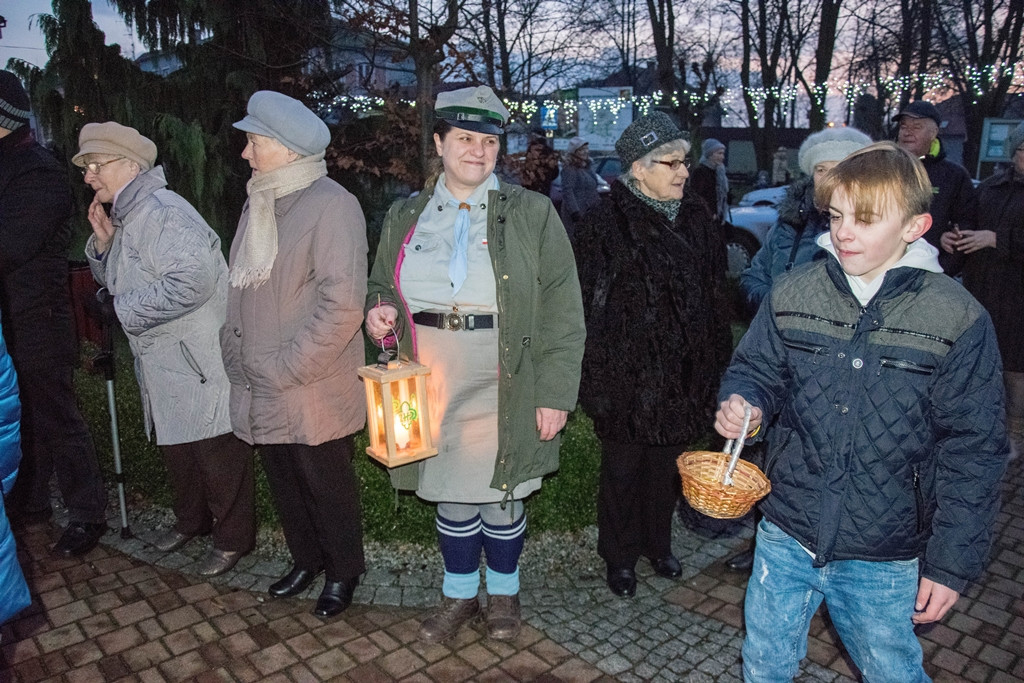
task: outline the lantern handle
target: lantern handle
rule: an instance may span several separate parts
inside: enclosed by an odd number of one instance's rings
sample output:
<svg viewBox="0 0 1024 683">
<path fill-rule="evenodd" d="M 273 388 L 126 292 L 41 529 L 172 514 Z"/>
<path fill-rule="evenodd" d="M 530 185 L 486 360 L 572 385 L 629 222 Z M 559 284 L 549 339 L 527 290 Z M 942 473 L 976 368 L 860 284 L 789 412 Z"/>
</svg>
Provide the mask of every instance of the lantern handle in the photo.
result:
<svg viewBox="0 0 1024 683">
<path fill-rule="evenodd" d="M 388 349 L 386 346 L 384 341 L 388 335 L 386 335 L 380 339 L 381 351 L 378 355 L 377 362 L 379 366 L 386 367 L 393 361 L 399 359 L 399 350 L 397 346 L 393 349 Z M 397 341 L 398 337 L 397 332 L 393 326 L 389 326 L 391 333 Z"/>
</svg>

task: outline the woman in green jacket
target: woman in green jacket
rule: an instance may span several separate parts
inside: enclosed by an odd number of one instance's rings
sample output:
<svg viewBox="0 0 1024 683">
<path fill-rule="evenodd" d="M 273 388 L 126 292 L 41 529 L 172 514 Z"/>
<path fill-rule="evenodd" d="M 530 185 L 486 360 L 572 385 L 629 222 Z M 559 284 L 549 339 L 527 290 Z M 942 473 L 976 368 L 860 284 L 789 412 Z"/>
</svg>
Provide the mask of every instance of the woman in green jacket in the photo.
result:
<svg viewBox="0 0 1024 683">
<path fill-rule="evenodd" d="M 436 108 L 435 143 L 444 171 L 415 198 L 396 202 L 386 217 L 368 289 L 366 331 L 375 342 L 399 346 L 400 353 L 429 366 L 429 416 L 438 456 L 393 470 L 393 484 L 438 504 L 436 523 L 445 569 L 442 604 L 421 626 L 418 637 L 425 642 L 443 642 L 481 611 L 478 599 L 480 554 L 486 553 L 487 633 L 492 639 L 513 640 L 520 630 L 518 559 L 522 549 L 526 523 L 522 499 L 540 487 L 542 477 L 558 468 L 559 432 L 576 403 L 585 335 L 581 298 L 571 246 L 557 214 L 547 197 L 498 181 L 493 172 L 508 111 L 489 88 L 482 86 L 439 94 Z"/>
</svg>

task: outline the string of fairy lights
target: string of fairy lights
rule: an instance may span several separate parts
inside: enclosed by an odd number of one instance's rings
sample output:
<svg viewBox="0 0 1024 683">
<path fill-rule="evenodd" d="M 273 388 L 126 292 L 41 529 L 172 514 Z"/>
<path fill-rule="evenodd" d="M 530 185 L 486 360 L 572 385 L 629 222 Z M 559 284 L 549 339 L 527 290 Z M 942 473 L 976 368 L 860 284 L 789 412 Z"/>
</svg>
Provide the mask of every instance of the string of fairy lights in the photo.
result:
<svg viewBox="0 0 1024 683">
<path fill-rule="evenodd" d="M 810 100 L 820 111 L 824 111 L 827 97 L 832 94 L 839 95 L 849 104 L 868 92 L 887 98 L 920 86 L 927 94 L 949 91 L 956 82 L 962 83 L 975 104 L 993 84 L 1007 78 L 1011 79 L 1011 90 L 1024 90 L 1024 64 L 1002 62 L 985 68 L 968 67 L 956 77 L 952 72 L 922 73 L 881 78 L 877 81 L 846 81 L 834 80 L 812 86 Z M 513 119 L 530 121 L 542 108 L 562 118 L 574 119 L 584 107 L 594 119 L 599 116 L 615 125 L 624 110 L 645 115 L 654 107 L 666 104 L 665 94 L 660 90 L 647 95 L 634 95 L 627 97 L 550 97 L 542 99 L 503 100 Z M 803 88 L 794 84 L 773 87 L 727 88 L 719 94 L 687 91 L 674 93 L 666 100 L 677 108 L 684 101 L 692 107 L 701 107 L 717 99 L 726 117 L 743 99 L 744 93 L 749 99 L 757 116 L 761 116 L 768 101 L 773 100 L 781 109 L 808 98 Z M 334 95 L 321 90 L 310 94 L 311 102 L 323 116 L 330 112 L 347 111 L 357 116 L 364 116 L 383 109 L 386 103 L 382 97 L 355 95 Z M 413 100 L 400 100 L 405 105 L 416 106 Z"/>
</svg>

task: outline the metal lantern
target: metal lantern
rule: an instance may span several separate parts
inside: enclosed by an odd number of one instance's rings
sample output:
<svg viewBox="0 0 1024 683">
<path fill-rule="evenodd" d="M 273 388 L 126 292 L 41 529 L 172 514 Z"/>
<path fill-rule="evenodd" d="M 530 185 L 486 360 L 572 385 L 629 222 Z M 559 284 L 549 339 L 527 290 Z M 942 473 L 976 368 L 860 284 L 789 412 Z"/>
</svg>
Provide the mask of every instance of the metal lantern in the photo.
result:
<svg viewBox="0 0 1024 683">
<path fill-rule="evenodd" d="M 431 373 L 429 368 L 415 362 L 382 358 L 378 364 L 359 368 L 358 375 L 363 378 L 366 391 L 368 423 L 370 443 L 366 453 L 390 468 L 424 459 L 437 454 L 437 449 L 432 446 L 426 396 L 426 377 Z"/>
</svg>

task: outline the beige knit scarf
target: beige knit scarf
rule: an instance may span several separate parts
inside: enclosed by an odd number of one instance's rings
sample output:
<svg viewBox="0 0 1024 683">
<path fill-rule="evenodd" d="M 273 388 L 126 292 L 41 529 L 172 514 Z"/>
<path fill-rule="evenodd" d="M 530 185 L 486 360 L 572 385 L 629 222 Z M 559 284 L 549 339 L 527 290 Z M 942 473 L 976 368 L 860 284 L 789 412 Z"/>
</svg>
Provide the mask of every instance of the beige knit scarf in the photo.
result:
<svg viewBox="0 0 1024 683">
<path fill-rule="evenodd" d="M 257 287 L 268 280 L 278 251 L 277 223 L 275 213 L 275 203 L 278 198 L 308 187 L 319 178 L 327 175 L 323 152 L 315 155 L 301 157 L 281 167 L 266 173 L 254 173 L 247 185 L 249 200 L 248 224 L 229 276 L 230 284 L 236 288 Z"/>
</svg>

